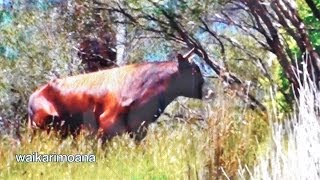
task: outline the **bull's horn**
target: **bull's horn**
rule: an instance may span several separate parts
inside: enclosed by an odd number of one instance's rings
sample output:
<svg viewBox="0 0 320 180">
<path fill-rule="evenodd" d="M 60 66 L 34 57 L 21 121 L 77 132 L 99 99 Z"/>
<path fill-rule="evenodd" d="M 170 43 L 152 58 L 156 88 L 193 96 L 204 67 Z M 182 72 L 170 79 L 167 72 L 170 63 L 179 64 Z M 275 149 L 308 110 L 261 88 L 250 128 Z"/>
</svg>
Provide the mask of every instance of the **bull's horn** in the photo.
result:
<svg viewBox="0 0 320 180">
<path fill-rule="evenodd" d="M 194 46 L 190 51 L 183 56 L 184 59 L 189 59 L 192 53 L 194 52 L 195 48 Z"/>
</svg>

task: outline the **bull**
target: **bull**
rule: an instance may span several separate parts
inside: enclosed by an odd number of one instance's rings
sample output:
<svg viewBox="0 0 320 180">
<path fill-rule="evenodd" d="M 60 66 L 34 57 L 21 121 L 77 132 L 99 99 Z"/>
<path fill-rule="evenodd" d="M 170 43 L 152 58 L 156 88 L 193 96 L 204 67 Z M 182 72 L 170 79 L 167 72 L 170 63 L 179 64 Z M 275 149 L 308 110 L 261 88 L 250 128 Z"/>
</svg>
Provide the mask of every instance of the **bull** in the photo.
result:
<svg viewBox="0 0 320 180">
<path fill-rule="evenodd" d="M 185 55 L 177 54 L 177 61 L 156 62 L 150 63 L 134 64 L 101 71 L 53 80 L 43 86 L 37 90 L 30 96 L 28 105 L 29 127 L 34 128 L 47 129 L 49 124 L 54 121 L 59 122 L 65 119 L 68 125 L 77 126 L 82 123 L 78 118 L 71 118 L 77 115 L 92 111 L 97 127 L 98 135 L 103 141 L 126 132 L 133 134 L 138 134 L 140 139 L 145 136 L 146 131 L 138 131 L 147 128 L 149 124 L 155 121 L 169 104 L 178 96 L 182 96 L 201 99 L 204 80 L 199 67 L 196 64 L 189 62 L 193 49 Z"/>
</svg>

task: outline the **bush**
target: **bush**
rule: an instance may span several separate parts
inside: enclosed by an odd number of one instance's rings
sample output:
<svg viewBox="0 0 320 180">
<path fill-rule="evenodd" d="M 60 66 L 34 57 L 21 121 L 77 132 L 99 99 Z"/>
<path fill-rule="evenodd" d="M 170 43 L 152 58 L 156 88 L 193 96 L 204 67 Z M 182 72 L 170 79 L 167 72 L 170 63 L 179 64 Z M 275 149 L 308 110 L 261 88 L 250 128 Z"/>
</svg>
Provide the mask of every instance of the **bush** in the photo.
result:
<svg viewBox="0 0 320 180">
<path fill-rule="evenodd" d="M 75 52 L 72 48 L 75 44 L 66 31 L 57 29 L 57 24 L 62 23 L 62 19 L 51 17 L 56 17 L 56 13 L 54 9 L 50 11 L 20 10 L 11 14 L 12 18 L 10 23 L 1 25 L 0 31 L 3 39 L 0 45 L 4 51 L 0 55 L 0 115 L 1 119 L 0 128 L 0 133 L 9 133 L 7 126 L 25 121 L 26 117 L 26 108 L 29 95 L 40 85 L 54 77 L 68 75 L 79 72 L 79 60 L 75 57 Z M 10 46 L 15 52 L 14 56 L 10 55 Z"/>
<path fill-rule="evenodd" d="M 296 111 L 291 115 L 289 119 L 281 123 L 279 122 L 273 123 L 270 127 L 271 131 L 272 131 L 270 140 L 267 144 L 268 150 L 266 154 L 259 157 L 258 164 L 249 173 L 251 179 L 320 179 L 320 155 L 318 152 L 320 148 L 320 126 L 319 122 L 320 102 L 320 93 L 317 87 L 310 79 L 305 67 L 299 91 L 300 95 L 296 102 Z M 240 177 L 243 179 L 248 179 L 243 175 L 246 173 L 240 173 Z"/>
</svg>

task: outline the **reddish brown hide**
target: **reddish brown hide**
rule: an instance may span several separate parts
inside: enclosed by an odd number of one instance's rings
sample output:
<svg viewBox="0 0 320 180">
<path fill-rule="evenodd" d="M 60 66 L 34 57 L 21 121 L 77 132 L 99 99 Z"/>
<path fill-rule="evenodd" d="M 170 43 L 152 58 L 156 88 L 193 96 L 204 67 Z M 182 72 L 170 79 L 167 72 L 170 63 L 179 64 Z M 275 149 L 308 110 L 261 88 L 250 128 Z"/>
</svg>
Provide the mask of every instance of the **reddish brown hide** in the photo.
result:
<svg viewBox="0 0 320 180">
<path fill-rule="evenodd" d="M 164 110 L 168 104 L 174 100 L 177 96 L 182 96 L 194 98 L 202 98 L 202 86 L 204 81 L 199 68 L 195 64 L 187 62 L 191 52 L 183 57 L 180 53 L 177 57 L 179 61 L 172 61 L 129 65 L 97 72 L 58 79 L 50 82 L 39 89 L 30 96 L 28 107 L 29 121 L 30 126 L 46 129 L 47 125 L 54 119 L 56 121 L 66 120 L 67 124 L 75 126 L 81 124 L 77 119 L 70 117 L 78 114 L 82 114 L 86 112 L 93 112 L 99 131 L 99 136 L 103 138 L 110 138 L 118 134 L 129 132 L 137 133 L 139 129 L 145 129 L 151 122 L 155 121 Z M 146 131 L 140 131 L 137 136 L 139 139 L 144 137 Z"/>
</svg>

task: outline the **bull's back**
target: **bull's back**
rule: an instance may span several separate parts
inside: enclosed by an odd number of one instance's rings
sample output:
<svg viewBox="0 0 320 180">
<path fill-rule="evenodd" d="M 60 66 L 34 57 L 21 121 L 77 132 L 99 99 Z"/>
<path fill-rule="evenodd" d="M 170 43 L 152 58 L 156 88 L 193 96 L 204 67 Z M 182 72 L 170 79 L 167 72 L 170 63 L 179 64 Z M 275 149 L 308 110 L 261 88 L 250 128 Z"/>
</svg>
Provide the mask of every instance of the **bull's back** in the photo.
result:
<svg viewBox="0 0 320 180">
<path fill-rule="evenodd" d="M 62 96 L 57 98 L 62 100 L 61 104 L 71 106 L 70 102 L 81 102 L 85 105 L 89 105 L 93 103 L 101 103 L 106 96 L 111 96 L 119 101 L 119 104 L 123 104 L 122 102 L 131 102 L 130 99 L 134 100 L 144 98 L 148 98 L 149 93 L 152 97 L 154 93 L 164 88 L 163 84 L 166 84 L 165 80 L 169 79 L 171 75 L 177 72 L 176 66 L 175 62 L 165 62 L 163 63 L 149 63 L 134 65 L 128 65 L 121 67 L 85 74 L 77 75 L 55 80 L 49 83 L 51 87 L 57 91 L 56 95 Z M 129 103 L 123 103 L 126 105 Z M 81 107 L 77 108 L 81 110 Z"/>
<path fill-rule="evenodd" d="M 102 93 L 106 93 L 107 91 L 118 90 L 122 85 L 123 87 L 124 80 L 132 76 L 135 70 L 137 65 L 127 65 L 127 66 L 100 71 L 84 74 L 77 75 L 55 80 L 50 82 L 50 86 L 66 93 L 70 91 L 79 93 L 82 92 L 90 93 L 94 95 L 98 95 Z"/>
<path fill-rule="evenodd" d="M 163 62 L 161 63 L 151 63 L 128 65 L 117 68 L 110 69 L 91 73 L 78 75 L 54 80 L 43 86 L 30 96 L 29 105 L 30 109 L 37 109 L 38 108 L 49 109 L 52 113 L 54 108 L 57 112 L 72 113 L 83 112 L 89 110 L 93 110 L 100 105 L 104 106 L 108 103 L 117 104 L 120 106 L 130 106 L 130 103 L 136 102 L 148 101 L 149 98 L 158 94 L 165 89 L 167 84 L 164 80 L 168 79 L 177 72 L 176 63 L 174 62 Z"/>
</svg>

